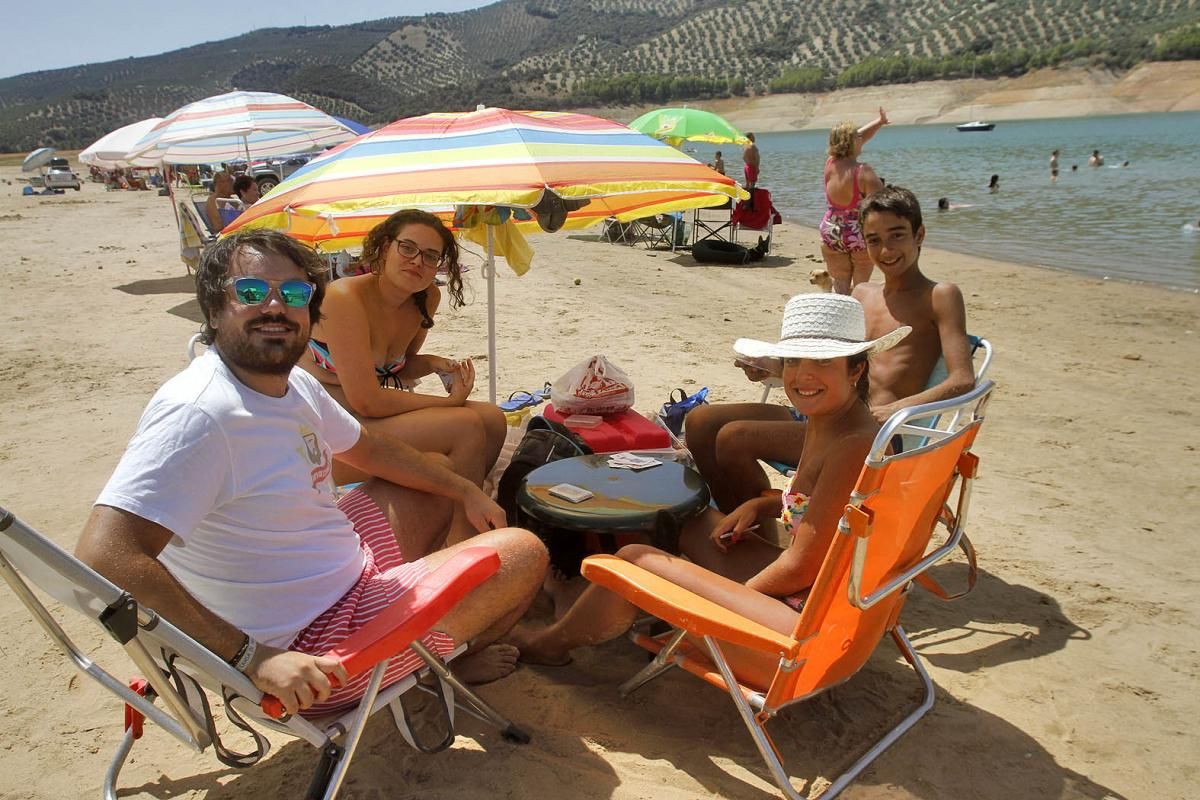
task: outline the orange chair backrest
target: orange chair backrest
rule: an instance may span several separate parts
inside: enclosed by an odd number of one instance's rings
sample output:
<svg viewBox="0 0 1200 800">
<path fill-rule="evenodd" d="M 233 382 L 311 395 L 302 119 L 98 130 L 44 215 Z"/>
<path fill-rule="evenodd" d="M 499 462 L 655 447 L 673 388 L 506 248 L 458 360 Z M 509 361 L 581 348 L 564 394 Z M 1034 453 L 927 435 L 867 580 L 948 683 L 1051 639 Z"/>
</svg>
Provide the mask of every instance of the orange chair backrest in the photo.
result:
<svg viewBox="0 0 1200 800">
<path fill-rule="evenodd" d="M 766 703 L 771 707 L 806 697 L 847 680 L 864 665 L 884 634 L 895 624 L 907 592 L 899 590 L 865 611 L 851 603 L 849 584 L 856 539 L 855 533 L 845 531 L 847 518 L 860 508 L 859 520 L 870 518 L 869 542 L 861 589 L 864 596 L 922 560 L 943 508 L 958 481 L 960 457 L 971 447 L 982 420 L 976 420 L 949 438 L 898 456 L 889 456 L 864 466 L 840 530 L 827 554 L 796 627 L 795 638 L 802 643 L 798 669 L 779 671 L 769 690 Z"/>
</svg>

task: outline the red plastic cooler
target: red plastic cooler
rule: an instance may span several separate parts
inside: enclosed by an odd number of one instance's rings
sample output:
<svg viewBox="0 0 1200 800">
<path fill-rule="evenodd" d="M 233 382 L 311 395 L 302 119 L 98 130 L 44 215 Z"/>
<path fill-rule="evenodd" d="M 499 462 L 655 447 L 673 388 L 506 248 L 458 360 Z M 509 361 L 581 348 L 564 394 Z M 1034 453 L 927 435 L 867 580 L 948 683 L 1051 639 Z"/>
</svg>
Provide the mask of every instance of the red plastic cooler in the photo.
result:
<svg viewBox="0 0 1200 800">
<path fill-rule="evenodd" d="M 603 415 L 603 420 L 600 425 L 590 428 L 572 428 L 572 431 L 587 443 L 595 453 L 604 453 L 634 450 L 667 448 L 671 446 L 668 432 L 631 409 L 620 413 Z M 564 423 L 567 417 L 555 410 L 552 404 L 546 403 L 542 415 L 555 422 Z"/>
</svg>

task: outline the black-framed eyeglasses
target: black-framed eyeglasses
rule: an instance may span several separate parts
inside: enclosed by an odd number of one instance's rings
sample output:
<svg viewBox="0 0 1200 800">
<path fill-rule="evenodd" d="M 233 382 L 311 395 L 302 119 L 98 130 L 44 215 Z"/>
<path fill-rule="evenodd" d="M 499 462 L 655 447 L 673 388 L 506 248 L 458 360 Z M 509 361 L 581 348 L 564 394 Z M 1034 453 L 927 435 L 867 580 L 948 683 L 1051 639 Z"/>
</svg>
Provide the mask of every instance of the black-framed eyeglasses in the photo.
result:
<svg viewBox="0 0 1200 800">
<path fill-rule="evenodd" d="M 284 305 L 295 308 L 304 307 L 311 302 L 315 289 L 315 285 L 306 281 L 295 279 L 280 281 L 271 281 L 255 277 L 237 277 L 226 280 L 226 286 L 232 286 L 237 300 L 240 304 L 250 306 L 259 305 L 267 301 L 272 290 L 277 291 Z"/>
<path fill-rule="evenodd" d="M 427 269 L 438 269 L 444 262 L 444 253 L 430 249 L 424 251 L 413 241 L 406 239 L 395 239 L 398 251 L 404 257 L 411 260 L 420 255 L 421 262 Z"/>
</svg>

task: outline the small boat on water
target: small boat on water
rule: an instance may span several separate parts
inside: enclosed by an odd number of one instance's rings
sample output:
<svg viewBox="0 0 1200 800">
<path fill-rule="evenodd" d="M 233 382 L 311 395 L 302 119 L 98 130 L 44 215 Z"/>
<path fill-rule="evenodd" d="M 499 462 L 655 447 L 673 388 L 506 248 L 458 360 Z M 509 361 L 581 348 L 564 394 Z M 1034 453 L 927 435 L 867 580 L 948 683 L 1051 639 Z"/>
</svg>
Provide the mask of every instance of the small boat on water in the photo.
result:
<svg viewBox="0 0 1200 800">
<path fill-rule="evenodd" d="M 993 130 L 995 126 L 994 123 L 989 123 L 977 120 L 972 122 L 957 125 L 956 129 L 961 132 L 985 132 Z"/>
</svg>

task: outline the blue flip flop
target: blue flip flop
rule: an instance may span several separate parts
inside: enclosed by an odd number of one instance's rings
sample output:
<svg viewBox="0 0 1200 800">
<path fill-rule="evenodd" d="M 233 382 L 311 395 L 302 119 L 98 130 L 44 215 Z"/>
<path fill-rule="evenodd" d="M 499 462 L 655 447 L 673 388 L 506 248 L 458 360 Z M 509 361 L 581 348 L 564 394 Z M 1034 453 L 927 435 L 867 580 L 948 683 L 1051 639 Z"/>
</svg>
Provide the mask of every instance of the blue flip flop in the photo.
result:
<svg viewBox="0 0 1200 800">
<path fill-rule="evenodd" d="M 543 400 L 535 394 L 521 390 L 513 392 L 507 401 L 499 402 L 498 407 L 505 412 L 512 412 L 540 404 Z"/>
</svg>

